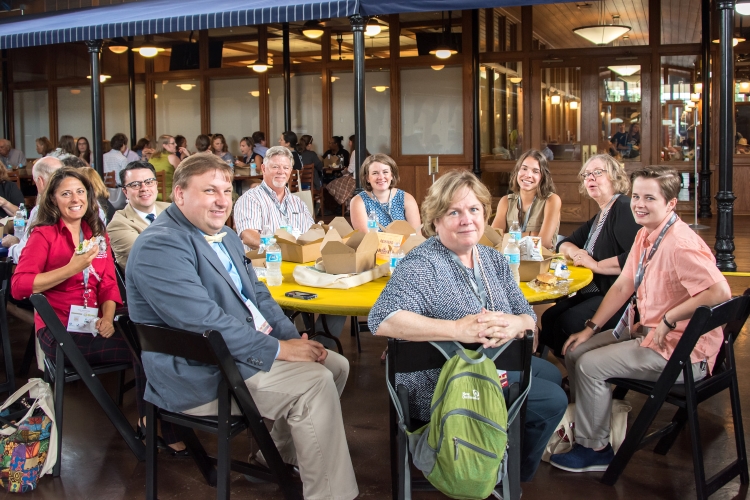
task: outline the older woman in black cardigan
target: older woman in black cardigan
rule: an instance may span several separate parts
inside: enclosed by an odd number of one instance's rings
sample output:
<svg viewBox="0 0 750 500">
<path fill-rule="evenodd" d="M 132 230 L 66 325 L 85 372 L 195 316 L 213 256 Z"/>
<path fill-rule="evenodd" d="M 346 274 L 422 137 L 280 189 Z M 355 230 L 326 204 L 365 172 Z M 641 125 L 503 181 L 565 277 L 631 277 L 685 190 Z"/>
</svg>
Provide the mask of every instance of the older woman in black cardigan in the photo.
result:
<svg viewBox="0 0 750 500">
<path fill-rule="evenodd" d="M 636 224 L 630 208 L 630 198 L 626 195 L 630 188 L 630 183 L 624 168 L 612 156 L 601 154 L 589 159 L 579 173 L 581 180 L 580 192 L 596 201 L 600 208 L 596 216 L 579 227 L 574 233 L 559 244 L 558 249 L 576 265 L 588 268 L 594 272 L 592 283 L 573 296 L 561 300 L 542 315 L 540 337 L 540 343 L 553 349 L 558 356 L 562 356 L 562 346 L 570 335 L 581 330 L 596 311 L 604 296 L 620 274 L 640 226 Z M 621 310 L 601 329 L 605 330 L 613 328 L 622 314 Z"/>
</svg>

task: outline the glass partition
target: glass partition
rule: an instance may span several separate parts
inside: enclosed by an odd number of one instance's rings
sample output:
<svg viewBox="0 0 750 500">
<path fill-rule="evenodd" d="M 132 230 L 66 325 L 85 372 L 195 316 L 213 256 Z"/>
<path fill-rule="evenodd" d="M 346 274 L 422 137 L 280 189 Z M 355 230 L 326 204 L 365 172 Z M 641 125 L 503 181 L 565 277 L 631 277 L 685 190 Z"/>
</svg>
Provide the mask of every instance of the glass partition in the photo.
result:
<svg viewBox="0 0 750 500">
<path fill-rule="evenodd" d="M 240 156 L 239 143 L 243 136 L 251 136 L 253 132 L 259 130 L 259 101 L 258 78 L 246 78 L 242 79 L 210 80 L 210 116 L 212 133 L 223 133 L 227 143 L 229 152 L 236 156 Z"/>
<path fill-rule="evenodd" d="M 365 97 L 366 105 L 366 139 L 367 149 L 371 154 L 382 153 L 391 155 L 390 71 L 371 71 L 366 73 Z M 336 73 L 331 77 L 334 79 L 332 97 L 333 135 L 344 137 L 344 146 L 348 147 L 348 138 L 355 133 L 354 122 L 354 80 L 352 72 L 346 73 Z"/>
<path fill-rule="evenodd" d="M 58 132 L 60 136 L 65 135 L 70 135 L 76 138 L 86 137 L 91 145 L 93 136 L 91 102 L 91 90 L 90 86 L 82 86 L 78 87 L 57 87 L 57 112 Z"/>
<path fill-rule="evenodd" d="M 164 80 L 155 84 L 156 137 L 165 134 L 186 136 L 189 149 L 193 148 L 194 140 L 201 133 L 200 88 L 200 82 L 197 78 L 193 80 Z"/>
<path fill-rule="evenodd" d="M 401 69 L 401 124 L 402 128 L 401 147 L 401 154 L 463 154 L 463 98 L 462 83 L 463 73 L 461 67 L 445 67 L 438 72 L 430 68 L 408 69 Z"/>
<path fill-rule="evenodd" d="M 129 146 L 134 146 L 139 138 L 143 137 L 146 133 L 145 88 L 145 84 L 136 84 L 135 88 L 136 128 L 136 138 L 130 138 L 130 126 L 129 91 L 128 85 L 108 85 L 103 87 L 104 117 L 104 137 L 109 140 L 115 133 L 123 133 L 131 139 Z"/>
<path fill-rule="evenodd" d="M 612 64 L 614 65 L 598 68 L 599 82 L 600 146 L 608 153 L 622 162 L 639 161 L 641 154 L 641 124 L 642 120 L 641 105 L 641 65 Z"/>
<path fill-rule="evenodd" d="M 523 87 L 521 62 L 509 62 L 507 63 L 489 63 L 480 67 L 480 93 L 481 151 L 483 155 L 492 155 L 493 159 L 506 160 L 514 160 L 524 151 L 523 138 L 521 132 L 523 128 Z"/>
<path fill-rule="evenodd" d="M 688 162 L 694 160 L 696 136 L 695 131 L 698 127 L 698 146 L 700 152 L 700 112 L 702 95 L 700 86 L 696 86 L 698 71 L 696 64 L 700 64 L 699 58 L 696 54 L 688 56 L 672 56 L 662 57 L 662 62 L 660 84 L 661 119 L 660 134 L 660 157 L 662 161 L 671 162 Z"/>
<path fill-rule="evenodd" d="M 13 92 L 14 104 L 15 148 L 22 150 L 27 158 L 36 158 L 40 156 L 36 151 L 36 139 L 43 136 L 48 137 L 56 144 L 56 138 L 49 137 L 49 106 L 47 89 L 41 90 L 18 90 Z"/>
<path fill-rule="evenodd" d="M 293 75 L 291 79 L 291 105 L 292 131 L 296 133 L 298 137 L 305 134 L 313 136 L 314 142 L 320 142 L 322 134 L 322 107 L 321 103 L 322 89 L 322 79 L 319 73 L 303 75 Z M 284 129 L 284 84 L 282 76 L 274 76 L 269 78 L 269 108 L 270 128 L 267 140 L 269 146 L 276 145 Z"/>
<path fill-rule="evenodd" d="M 553 68 L 543 68 L 541 72 L 541 90 L 542 150 L 550 161 L 581 161 L 581 124 L 582 108 L 588 104 L 582 99 L 581 74 L 581 67 L 557 67 Z"/>
</svg>

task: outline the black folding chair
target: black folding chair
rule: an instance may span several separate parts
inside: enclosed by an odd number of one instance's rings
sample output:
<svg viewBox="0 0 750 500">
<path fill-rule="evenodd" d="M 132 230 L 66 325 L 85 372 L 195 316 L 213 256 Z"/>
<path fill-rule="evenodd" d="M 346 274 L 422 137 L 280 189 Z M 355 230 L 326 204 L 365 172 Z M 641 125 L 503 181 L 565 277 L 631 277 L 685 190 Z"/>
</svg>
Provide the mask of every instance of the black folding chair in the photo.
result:
<svg viewBox="0 0 750 500">
<path fill-rule="evenodd" d="M 9 282 L 12 271 L 12 262 L 6 261 L 0 263 L 0 285 L 3 289 L 0 289 L 0 297 L 3 297 L 0 301 L 0 337 L 2 337 L 2 346 L 5 377 L 4 382 L 0 383 L 0 393 L 5 392 L 11 394 L 15 392 L 15 380 L 9 334 L 8 319 L 6 307 L 6 297 L 9 286 Z"/>
<path fill-rule="evenodd" d="M 197 417 L 158 408 L 146 401 L 146 422 L 155 422 L 157 418 L 177 425 L 182 433 L 182 438 L 207 482 L 217 488 L 217 499 L 229 499 L 230 469 L 269 482 L 277 483 L 286 499 L 302 499 L 301 484 L 295 484 L 273 441 L 261 415 L 220 333 L 211 329 L 202 335 L 191 332 L 163 327 L 130 323 L 129 319 L 121 317 L 116 321 L 122 330 L 136 331 L 134 343 L 144 352 L 155 352 L 183 358 L 208 365 L 218 366 L 222 374 L 222 379 L 217 389 L 218 407 L 218 416 Z M 249 428 L 269 467 L 265 467 L 231 459 L 230 439 Z M 147 425 L 147 468 L 146 499 L 153 500 L 157 498 L 156 425 Z M 217 458 L 209 457 L 192 429 L 197 429 L 217 435 L 218 441 Z M 234 398 L 242 413 L 239 417 L 231 415 L 231 403 Z"/>
<path fill-rule="evenodd" d="M 394 388 L 403 411 L 405 427 L 412 432 L 427 423 L 410 418 L 408 391 L 403 385 L 396 385 L 396 373 L 409 373 L 440 368 L 446 363 L 446 357 L 429 342 L 412 342 L 389 339 L 388 344 L 387 362 L 388 368 L 387 377 Z M 407 435 L 399 428 L 397 412 L 391 400 L 390 409 L 390 433 L 392 494 L 394 499 L 402 500 L 412 491 L 436 491 L 425 478 L 411 478 L 411 473 L 405 468 L 410 467 L 411 461 L 407 461 L 408 448 Z M 524 338 L 512 342 L 495 361 L 496 366 L 507 371 L 517 371 L 522 373 L 521 382 L 513 384 L 509 387 L 508 408 L 524 392 L 530 381 L 530 369 L 533 350 L 533 332 L 529 330 Z M 508 466 L 509 492 L 511 500 L 519 500 L 521 495 L 520 480 L 521 445 L 523 424 L 525 419 L 526 403 L 525 401 L 518 416 L 511 424 L 508 433 Z M 473 345 L 467 348 L 477 348 Z"/>
<path fill-rule="evenodd" d="M 45 357 L 45 377 L 54 383 L 55 418 L 58 431 L 58 453 L 57 462 L 53 470 L 53 476 L 60 476 L 62 440 L 64 384 L 72 381 L 82 380 L 139 461 L 145 461 L 145 447 L 136 437 L 136 433 L 118 407 L 102 385 L 97 376 L 107 373 L 118 372 L 119 401 L 121 405 L 123 390 L 129 385 L 123 384 L 124 371 L 132 367 L 131 363 L 119 363 L 96 365 L 90 365 L 76 346 L 70 334 L 62 324 L 44 295 L 40 294 L 32 294 L 30 299 L 36 310 L 52 334 L 57 344 L 55 362 Z M 66 357 L 72 367 L 65 367 Z"/>
<path fill-rule="evenodd" d="M 750 288 L 743 295 L 711 308 L 701 307 L 696 310 L 660 377 L 655 383 L 632 379 L 612 378 L 607 381 L 616 386 L 614 397 L 621 400 L 630 389 L 649 396 L 625 439 L 601 480 L 605 484 L 614 485 L 635 452 L 658 439 L 654 452 L 665 456 L 687 422 L 690 429 L 697 499 L 704 500 L 739 474 L 742 484 L 748 484 L 748 468 L 733 345 L 750 314 Z M 713 476 L 706 479 L 697 410 L 698 404 L 726 389 L 730 392 L 737 459 Z M 724 344 L 719 353 L 712 373 L 696 383 L 693 378 L 690 355 L 701 336 L 707 332 L 724 324 Z M 664 402 L 677 406 L 678 410 L 670 423 L 666 427 L 645 435 Z M 682 373 L 684 382 L 678 385 L 675 380 Z"/>
</svg>

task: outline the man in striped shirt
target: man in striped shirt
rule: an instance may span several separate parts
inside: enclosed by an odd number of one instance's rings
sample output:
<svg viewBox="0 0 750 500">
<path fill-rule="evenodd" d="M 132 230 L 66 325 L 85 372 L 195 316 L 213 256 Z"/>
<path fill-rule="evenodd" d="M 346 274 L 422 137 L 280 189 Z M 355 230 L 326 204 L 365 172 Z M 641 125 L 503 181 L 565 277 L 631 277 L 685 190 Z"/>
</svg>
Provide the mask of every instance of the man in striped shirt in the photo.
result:
<svg viewBox="0 0 750 500">
<path fill-rule="evenodd" d="M 260 233 L 264 226 L 268 225 L 273 233 L 286 223 L 301 233 L 305 232 L 315 223 L 306 205 L 300 198 L 291 195 L 287 187 L 287 183 L 291 174 L 293 162 L 293 154 L 284 146 L 275 146 L 267 150 L 261 169 L 263 176 L 263 180 L 260 186 L 246 191 L 237 201 L 234 208 L 234 215 L 236 230 L 247 249 L 257 249 L 260 244 Z"/>
</svg>

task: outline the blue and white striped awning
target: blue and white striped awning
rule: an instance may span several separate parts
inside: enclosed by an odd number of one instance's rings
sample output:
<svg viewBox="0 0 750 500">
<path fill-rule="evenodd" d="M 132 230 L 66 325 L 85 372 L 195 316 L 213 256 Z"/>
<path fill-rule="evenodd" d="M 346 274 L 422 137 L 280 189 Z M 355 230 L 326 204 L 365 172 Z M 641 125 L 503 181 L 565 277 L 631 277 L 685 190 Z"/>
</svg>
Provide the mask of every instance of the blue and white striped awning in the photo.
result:
<svg viewBox="0 0 750 500">
<path fill-rule="evenodd" d="M 5 49 L 120 37 L 148 35 L 175 32 L 299 21 L 350 16 L 358 12 L 359 0 L 291 0 L 215 0 L 145 0 L 145 1 L 19 17 L 12 17 L 0 23 L 0 49 Z"/>
</svg>

